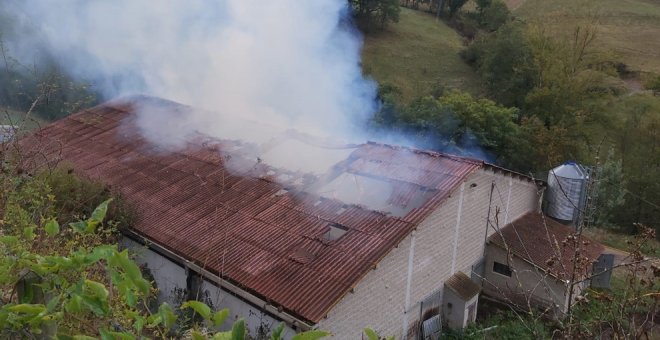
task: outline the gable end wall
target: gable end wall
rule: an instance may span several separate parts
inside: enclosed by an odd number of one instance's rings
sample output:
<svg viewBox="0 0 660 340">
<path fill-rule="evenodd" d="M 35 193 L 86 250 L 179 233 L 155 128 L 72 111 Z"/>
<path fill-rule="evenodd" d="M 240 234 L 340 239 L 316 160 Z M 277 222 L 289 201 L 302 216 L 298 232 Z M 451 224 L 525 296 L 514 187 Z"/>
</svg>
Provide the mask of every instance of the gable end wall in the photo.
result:
<svg viewBox="0 0 660 340">
<path fill-rule="evenodd" d="M 383 335 L 393 335 L 402 340 L 404 325 L 419 319 L 421 300 L 443 288 L 444 281 L 452 275 L 452 259 L 454 258 L 454 269 L 470 275 L 472 265 L 483 259 L 485 234 L 491 188 L 491 183 L 495 183 L 491 204 L 491 221 L 499 209 L 500 226 L 528 212 L 538 210 L 539 192 L 535 184 L 525 179 L 512 178 L 509 174 L 482 168 L 468 177 L 462 186 L 463 190 L 460 222 L 457 237 L 455 233 L 459 205 L 460 187 L 437 209 L 379 263 L 377 268 L 366 275 L 361 282 L 336 305 L 325 318 L 318 323 L 318 328 L 332 332 L 338 339 L 359 339 L 363 328 L 371 327 Z M 411 252 L 412 260 L 409 301 L 406 305 L 409 264 Z M 507 217 L 507 201 L 509 209 Z"/>
</svg>

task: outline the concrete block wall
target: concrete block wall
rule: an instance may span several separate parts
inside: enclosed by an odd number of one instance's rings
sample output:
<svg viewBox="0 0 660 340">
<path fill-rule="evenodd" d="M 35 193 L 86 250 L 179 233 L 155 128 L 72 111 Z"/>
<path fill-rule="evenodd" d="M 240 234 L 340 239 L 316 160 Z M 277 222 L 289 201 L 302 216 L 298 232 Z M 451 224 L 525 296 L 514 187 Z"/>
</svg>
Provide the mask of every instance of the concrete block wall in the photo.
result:
<svg viewBox="0 0 660 340">
<path fill-rule="evenodd" d="M 158 303 L 166 302 L 172 306 L 178 306 L 186 296 L 184 294 L 186 287 L 186 272 L 184 268 L 153 251 L 149 249 L 145 246 L 126 237 L 123 237 L 120 243 L 121 246 L 128 249 L 134 257 L 135 262 L 141 265 L 146 265 L 149 269 L 159 290 Z"/>
<path fill-rule="evenodd" d="M 159 290 L 158 303 L 166 302 L 175 309 L 179 307 L 181 303 L 187 301 L 186 290 L 187 273 L 183 267 L 143 245 L 128 238 L 124 237 L 120 243 L 122 247 L 129 249 L 137 264 L 145 265 L 149 268 L 155 283 Z M 197 294 L 197 299 L 208 304 L 214 310 L 229 309 L 231 316 L 218 330 L 229 330 L 237 319 L 242 318 L 246 321 L 246 327 L 252 336 L 257 335 L 260 327 L 266 330 L 276 328 L 281 321 L 264 312 L 252 305 L 226 291 L 204 278 Z M 283 335 L 284 339 L 289 339 L 296 333 L 290 326 L 286 326 Z"/>
<path fill-rule="evenodd" d="M 487 255 L 485 271 L 485 280 L 483 288 L 484 292 L 490 295 L 521 306 L 527 308 L 527 303 L 531 302 L 533 307 L 552 307 L 557 312 L 566 312 L 568 304 L 568 285 L 544 272 L 518 257 L 513 256 L 509 259 L 505 250 L 496 245 L 488 244 L 487 249 Z M 494 272 L 493 267 L 494 261 L 510 266 L 513 272 L 511 277 Z M 575 295 L 580 293 L 576 288 Z"/>
<path fill-rule="evenodd" d="M 201 286 L 201 300 L 212 306 L 216 310 L 228 308 L 230 312 L 230 316 L 220 328 L 220 330 L 229 330 L 235 321 L 241 318 L 245 320 L 247 328 L 251 336 L 257 338 L 261 329 L 265 334 L 269 334 L 271 330 L 277 327 L 281 321 L 262 311 L 257 307 L 249 304 L 221 288 L 204 279 Z M 297 333 L 289 326 L 285 326 L 283 334 L 284 339 L 289 339 Z"/>
<path fill-rule="evenodd" d="M 483 259 L 488 208 L 491 204 L 491 219 L 498 213 L 501 228 L 505 219 L 512 220 L 529 211 L 538 210 L 539 194 L 537 186 L 532 182 L 488 169 L 480 169 L 466 179 L 462 187 L 453 192 L 449 198 L 381 261 L 376 269 L 368 273 L 352 292 L 347 294 L 317 326 L 333 333 L 338 339 L 360 339 L 363 327 L 370 327 L 385 335 L 394 335 L 399 339 L 403 338 L 404 328 L 419 317 L 419 302 L 434 292 L 443 290 L 444 281 L 457 271 L 462 271 L 469 275 L 473 264 Z M 491 200 L 490 195 L 492 183 L 496 183 Z M 460 220 L 457 227 L 459 206 L 461 211 Z M 488 235 L 494 233 L 495 229 L 490 228 Z M 413 268 L 408 266 L 410 260 Z M 410 268 L 410 284 L 408 279 Z"/>
</svg>

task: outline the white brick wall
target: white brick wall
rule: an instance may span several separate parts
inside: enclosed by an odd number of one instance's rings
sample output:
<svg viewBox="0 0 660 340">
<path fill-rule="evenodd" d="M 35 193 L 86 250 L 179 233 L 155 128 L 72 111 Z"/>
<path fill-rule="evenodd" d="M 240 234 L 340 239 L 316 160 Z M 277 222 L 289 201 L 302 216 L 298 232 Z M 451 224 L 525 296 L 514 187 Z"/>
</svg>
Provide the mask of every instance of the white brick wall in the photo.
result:
<svg viewBox="0 0 660 340">
<path fill-rule="evenodd" d="M 547 274 L 519 258 L 514 255 L 509 261 L 505 250 L 495 245 L 487 245 L 488 251 L 485 274 L 486 279 L 483 288 L 486 293 L 512 303 L 521 305 L 522 308 L 530 307 L 526 304 L 531 301 L 533 306 L 538 308 L 542 304 L 548 307 L 557 306 L 556 311 L 565 312 L 567 308 L 568 296 L 568 286 L 563 282 Z M 513 272 L 511 277 L 509 277 L 493 271 L 493 264 L 495 261 L 510 266 Z M 578 288 L 576 290 L 575 295 L 579 294 Z"/>
<path fill-rule="evenodd" d="M 320 329 L 330 331 L 339 339 L 360 339 L 362 328 L 372 327 L 383 335 L 396 335 L 398 339 L 402 338 L 406 308 L 405 304 L 408 266 L 411 244 L 414 236 L 414 250 L 410 297 L 410 303 L 409 320 L 417 319 L 420 301 L 433 292 L 442 289 L 444 281 L 451 276 L 454 236 L 456 225 L 460 194 L 459 189 L 421 224 L 415 232 L 407 237 L 381 261 L 377 269 L 370 272 L 355 288 L 353 293 L 348 293 L 318 325 Z M 499 210 L 498 218 L 502 227 L 507 218 L 506 209 L 509 197 L 508 221 L 513 220 L 528 211 L 537 209 L 539 199 L 536 185 L 524 179 L 512 178 L 509 174 L 485 169 L 480 169 L 465 180 L 461 218 L 459 229 L 455 269 L 470 274 L 471 266 L 483 257 L 491 183 L 495 183 L 491 205 L 491 220 Z M 487 234 L 491 234 L 496 230 L 492 229 Z M 510 182 L 512 183 L 509 196 Z"/>
<path fill-rule="evenodd" d="M 124 236 L 121 242 L 122 248 L 128 248 L 138 264 L 147 265 L 159 290 L 158 303 L 166 302 L 174 308 L 179 308 L 180 304 L 188 299 L 184 294 L 186 288 L 186 272 L 184 268 L 155 252 L 143 245 Z M 203 280 L 198 299 L 210 305 L 214 310 L 229 309 L 231 317 L 226 320 L 224 324 L 220 326 L 219 330 L 229 330 L 237 319 L 241 318 L 245 320 L 247 328 L 251 335 L 257 335 L 260 327 L 267 329 L 274 329 L 281 321 L 263 312 L 258 308 L 238 298 L 207 280 Z M 283 339 L 289 339 L 296 333 L 291 327 L 286 326 L 283 333 Z"/>
<path fill-rule="evenodd" d="M 263 312 L 258 308 L 242 300 L 219 287 L 205 280 L 203 280 L 201 289 L 204 302 L 210 303 L 215 310 L 220 310 L 228 307 L 230 312 L 230 316 L 220 328 L 222 330 L 229 330 L 235 321 L 241 318 L 245 320 L 247 328 L 250 334 L 255 337 L 260 334 L 260 327 L 267 334 L 281 323 L 281 321 Z M 286 325 L 282 335 L 284 339 L 289 339 L 297 333 L 289 326 Z"/>
<path fill-rule="evenodd" d="M 180 300 L 186 297 L 183 294 L 186 288 L 186 272 L 184 268 L 171 261 L 155 252 L 150 250 L 145 246 L 124 236 L 121 241 L 121 246 L 128 249 L 135 258 L 135 262 L 141 265 L 147 265 L 159 290 L 159 294 L 158 299 L 159 303 L 166 302 L 172 306 L 178 306 L 182 301 Z"/>
</svg>

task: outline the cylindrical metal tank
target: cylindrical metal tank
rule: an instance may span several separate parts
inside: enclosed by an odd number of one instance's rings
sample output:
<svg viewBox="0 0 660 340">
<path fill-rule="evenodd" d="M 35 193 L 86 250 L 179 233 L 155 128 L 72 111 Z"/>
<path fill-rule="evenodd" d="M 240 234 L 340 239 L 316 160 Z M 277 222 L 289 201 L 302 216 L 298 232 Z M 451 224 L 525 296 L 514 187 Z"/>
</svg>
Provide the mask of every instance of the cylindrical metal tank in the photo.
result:
<svg viewBox="0 0 660 340">
<path fill-rule="evenodd" d="M 569 161 L 549 171 L 548 178 L 548 184 L 546 214 L 565 223 L 575 223 L 579 216 L 580 212 L 584 207 L 584 199 L 588 176 L 586 169 L 573 161 Z"/>
</svg>

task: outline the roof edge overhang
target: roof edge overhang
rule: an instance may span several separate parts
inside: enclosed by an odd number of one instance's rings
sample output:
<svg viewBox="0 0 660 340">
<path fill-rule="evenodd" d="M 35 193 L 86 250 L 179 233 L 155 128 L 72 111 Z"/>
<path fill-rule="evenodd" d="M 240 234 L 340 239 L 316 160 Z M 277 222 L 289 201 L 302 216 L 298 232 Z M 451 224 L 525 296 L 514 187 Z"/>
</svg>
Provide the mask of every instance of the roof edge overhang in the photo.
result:
<svg viewBox="0 0 660 340">
<path fill-rule="evenodd" d="M 289 313 L 285 312 L 261 298 L 251 293 L 205 269 L 177 254 L 163 246 L 140 234 L 132 230 L 128 229 L 123 231 L 123 235 L 141 244 L 183 267 L 196 273 L 206 279 L 216 284 L 221 288 L 237 296 L 243 300 L 263 310 L 290 325 L 303 331 L 315 329 L 316 324 Z"/>
<path fill-rule="evenodd" d="M 513 177 L 517 177 L 517 178 L 526 180 L 534 183 L 538 186 L 542 187 L 546 185 L 542 179 L 535 178 L 531 176 L 512 170 L 490 163 L 483 161 L 483 167 L 490 169 L 497 172 L 498 171 L 509 174 Z"/>
</svg>

